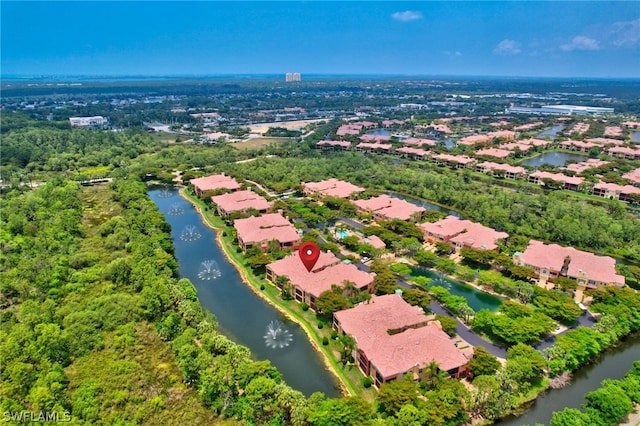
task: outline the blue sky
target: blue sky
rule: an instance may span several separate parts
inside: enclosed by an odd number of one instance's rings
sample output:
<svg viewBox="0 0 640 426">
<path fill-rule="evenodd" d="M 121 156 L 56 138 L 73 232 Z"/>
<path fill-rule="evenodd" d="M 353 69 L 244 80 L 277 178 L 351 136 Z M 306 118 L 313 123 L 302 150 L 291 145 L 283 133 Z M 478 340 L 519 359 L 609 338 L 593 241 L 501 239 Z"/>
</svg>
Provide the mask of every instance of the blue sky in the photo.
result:
<svg viewBox="0 0 640 426">
<path fill-rule="evenodd" d="M 607 77 L 640 77 L 640 2 L 511 1 L 489 2 L 434 1 L 414 2 L 269 2 L 208 2 L 13 2 L 1 1 L 1 71 L 3 75 L 177 75 L 254 74 L 297 72 L 308 74 L 494 75 L 499 76 Z"/>
</svg>

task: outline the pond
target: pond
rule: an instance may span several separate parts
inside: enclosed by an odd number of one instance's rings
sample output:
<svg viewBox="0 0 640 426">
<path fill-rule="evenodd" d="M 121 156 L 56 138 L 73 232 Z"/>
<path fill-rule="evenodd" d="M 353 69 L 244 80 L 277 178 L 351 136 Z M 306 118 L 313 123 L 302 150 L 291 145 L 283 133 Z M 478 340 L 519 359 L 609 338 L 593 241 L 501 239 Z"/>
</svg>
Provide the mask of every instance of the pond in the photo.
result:
<svg viewBox="0 0 640 426">
<path fill-rule="evenodd" d="M 391 134 L 392 133 L 388 130 L 382 129 L 378 129 L 374 130 L 367 132 L 367 134 L 381 136 L 390 136 Z"/>
<path fill-rule="evenodd" d="M 215 231 L 204 224 L 202 219 L 191 203 L 182 198 L 175 189 L 151 188 L 148 194 L 171 225 L 176 258 L 179 263 L 179 278 L 189 278 L 196 288 L 201 305 L 216 315 L 219 325 L 218 330 L 234 341 L 249 348 L 256 360 L 268 359 L 282 374 L 287 384 L 307 395 L 320 390 L 330 397 L 340 397 L 338 382 L 326 368 L 319 354 L 314 350 L 300 326 L 288 320 L 277 310 L 253 292 L 242 280 L 237 270 L 227 259 L 215 240 Z"/>
<path fill-rule="evenodd" d="M 503 300 L 502 298 L 482 291 L 472 286 L 446 277 L 436 272 L 426 268 L 414 267 L 411 276 L 424 276 L 432 279 L 431 284 L 447 288 L 452 295 L 462 296 L 467 300 L 467 304 L 476 312 L 482 309 L 486 309 L 495 312 L 499 307 Z"/>
<path fill-rule="evenodd" d="M 631 141 L 635 143 L 640 143 L 640 131 L 632 131 L 630 132 L 631 136 Z"/>
<path fill-rule="evenodd" d="M 569 161 L 578 161 L 578 162 L 587 160 L 589 157 L 585 154 L 570 153 L 560 152 L 548 152 L 525 160 L 520 164 L 537 168 L 544 164 L 547 164 L 560 167 L 565 165 Z"/>
<path fill-rule="evenodd" d="M 396 193 L 391 191 L 388 191 L 385 193 L 391 197 L 401 199 L 409 202 L 416 205 L 423 207 L 428 210 L 433 210 L 445 213 L 448 215 L 452 215 L 462 219 L 465 217 L 459 213 L 455 211 L 442 206 L 437 205 L 427 201 L 412 197 Z"/>
<path fill-rule="evenodd" d="M 552 139 L 560 132 L 566 127 L 562 125 L 557 125 L 541 132 L 536 135 L 537 138 L 544 138 L 548 136 Z"/>
</svg>

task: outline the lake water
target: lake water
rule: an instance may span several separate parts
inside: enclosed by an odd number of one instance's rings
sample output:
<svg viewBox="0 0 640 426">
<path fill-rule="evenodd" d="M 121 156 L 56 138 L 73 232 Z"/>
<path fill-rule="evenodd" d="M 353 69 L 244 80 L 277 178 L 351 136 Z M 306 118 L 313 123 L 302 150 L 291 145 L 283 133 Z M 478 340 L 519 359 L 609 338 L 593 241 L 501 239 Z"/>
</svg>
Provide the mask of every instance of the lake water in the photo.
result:
<svg viewBox="0 0 640 426">
<path fill-rule="evenodd" d="M 578 162 L 587 160 L 589 158 L 587 154 L 582 154 L 558 152 L 548 152 L 543 154 L 533 157 L 522 162 L 522 165 L 530 166 L 535 168 L 539 167 L 544 164 L 547 164 L 559 167 L 565 165 L 569 161 L 573 160 Z"/>
<path fill-rule="evenodd" d="M 436 272 L 425 268 L 413 268 L 412 276 L 424 276 L 432 279 L 431 284 L 447 288 L 451 294 L 464 297 L 467 301 L 467 305 L 477 312 L 482 309 L 486 309 L 495 312 L 499 307 L 503 300 L 502 298 L 479 290 L 472 286 L 458 281 L 447 278 Z"/>
<path fill-rule="evenodd" d="M 565 126 L 559 125 L 552 127 L 537 134 L 536 137 L 541 138 L 550 137 L 551 139 L 555 138 L 555 136 L 565 128 Z"/>
<path fill-rule="evenodd" d="M 390 191 L 385 193 L 391 197 L 401 199 L 409 202 L 416 205 L 423 207 L 428 210 L 433 210 L 438 211 L 461 218 L 464 218 L 463 215 L 455 211 L 442 206 L 437 205 L 427 201 L 412 197 L 400 194 Z"/>
<path fill-rule="evenodd" d="M 337 380 L 326 368 L 319 354 L 314 350 L 303 331 L 297 324 L 287 320 L 280 312 L 254 293 L 242 280 L 237 270 L 226 258 L 215 240 L 215 231 L 205 225 L 193 206 L 179 195 L 175 189 L 151 189 L 148 194 L 171 225 L 180 278 L 189 278 L 197 290 L 200 303 L 215 315 L 219 324 L 219 331 L 236 342 L 249 348 L 254 358 L 258 360 L 268 359 L 282 374 L 287 384 L 307 395 L 320 390 L 330 397 L 341 396 Z M 279 333 L 273 333 L 277 328 L 276 321 L 281 325 Z M 264 338 L 275 335 L 274 338 Z"/>
<path fill-rule="evenodd" d="M 553 411 L 560 411 L 567 407 L 572 408 L 579 408 L 585 402 L 584 395 L 595 390 L 600 386 L 600 382 L 605 379 L 621 379 L 631 368 L 634 361 L 640 359 L 640 332 L 630 336 L 618 346 L 605 351 L 597 361 L 581 368 L 574 373 L 572 382 L 562 389 L 550 390 L 539 396 L 531 405 L 528 411 L 520 416 L 512 416 L 496 423 L 501 426 L 512 426 L 533 425 L 539 423 L 549 425 Z"/>
<path fill-rule="evenodd" d="M 390 136 L 391 132 L 389 130 L 381 129 L 376 129 L 366 133 L 372 135 L 385 136 Z"/>
</svg>

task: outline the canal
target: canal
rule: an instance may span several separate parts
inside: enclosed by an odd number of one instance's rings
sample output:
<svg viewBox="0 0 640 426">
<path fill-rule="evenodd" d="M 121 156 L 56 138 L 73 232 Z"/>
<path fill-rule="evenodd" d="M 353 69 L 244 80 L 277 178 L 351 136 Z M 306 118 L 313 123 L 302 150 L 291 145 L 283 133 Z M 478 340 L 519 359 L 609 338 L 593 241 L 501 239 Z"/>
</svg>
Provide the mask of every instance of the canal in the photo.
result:
<svg viewBox="0 0 640 426">
<path fill-rule="evenodd" d="M 544 138 L 548 136 L 552 139 L 555 138 L 558 133 L 562 131 L 562 130 L 566 127 L 561 125 L 557 125 L 541 132 L 536 135 L 537 138 Z"/>
<path fill-rule="evenodd" d="M 215 315 L 219 324 L 218 330 L 234 341 L 249 348 L 254 358 L 258 360 L 269 360 L 282 374 L 286 383 L 308 396 L 317 390 L 329 397 L 337 397 L 341 395 L 337 380 L 326 368 L 319 354 L 314 350 L 301 327 L 285 318 L 280 312 L 254 293 L 242 280 L 236 268 L 227 260 L 215 239 L 215 231 L 204 224 L 202 219 L 191 203 L 182 198 L 175 189 L 159 188 L 150 188 L 149 195 L 171 226 L 176 258 L 178 262 L 180 278 L 189 278 L 196 288 L 201 305 Z"/>
<path fill-rule="evenodd" d="M 496 423 L 502 426 L 510 426 L 533 425 L 537 423 L 549 425 L 553 411 L 562 411 L 565 408 L 578 408 L 585 403 L 584 395 L 595 390 L 600 386 L 600 382 L 605 379 L 621 379 L 631 368 L 633 362 L 640 359 L 640 332 L 629 336 L 619 345 L 604 352 L 597 361 L 581 368 L 574 373 L 572 382 L 567 386 L 561 389 L 547 391 L 532 402 L 527 411 L 520 416 L 511 416 Z"/>
</svg>

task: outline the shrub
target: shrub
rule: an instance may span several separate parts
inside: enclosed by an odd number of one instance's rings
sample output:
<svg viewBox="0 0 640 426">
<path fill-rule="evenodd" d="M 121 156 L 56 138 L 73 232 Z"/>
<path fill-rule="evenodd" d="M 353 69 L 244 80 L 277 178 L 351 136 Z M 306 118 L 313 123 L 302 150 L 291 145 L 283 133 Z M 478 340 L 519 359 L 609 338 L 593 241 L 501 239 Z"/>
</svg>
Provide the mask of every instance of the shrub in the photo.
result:
<svg viewBox="0 0 640 426">
<path fill-rule="evenodd" d="M 323 329 L 324 325 L 323 323 L 318 323 L 317 328 L 319 329 Z"/>
<path fill-rule="evenodd" d="M 338 338 L 338 332 L 336 330 L 332 330 L 331 333 L 331 339 L 335 340 L 336 339 Z"/>
<path fill-rule="evenodd" d="M 309 306 L 306 302 L 302 302 L 304 303 L 301 303 L 301 309 L 306 312 L 307 311 L 309 310 Z"/>
<path fill-rule="evenodd" d="M 327 346 L 329 344 L 329 340 L 325 335 L 322 340 L 322 344 L 323 346 Z"/>
<path fill-rule="evenodd" d="M 373 379 L 369 376 L 367 376 L 362 379 L 362 383 L 365 389 L 366 388 L 370 388 L 373 384 Z"/>
<path fill-rule="evenodd" d="M 260 290 L 264 290 L 265 289 L 265 285 L 263 284 L 260 285 Z"/>
</svg>

